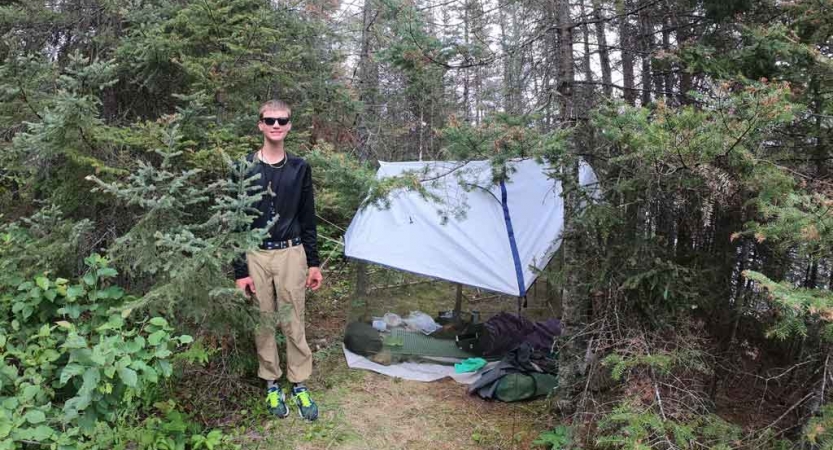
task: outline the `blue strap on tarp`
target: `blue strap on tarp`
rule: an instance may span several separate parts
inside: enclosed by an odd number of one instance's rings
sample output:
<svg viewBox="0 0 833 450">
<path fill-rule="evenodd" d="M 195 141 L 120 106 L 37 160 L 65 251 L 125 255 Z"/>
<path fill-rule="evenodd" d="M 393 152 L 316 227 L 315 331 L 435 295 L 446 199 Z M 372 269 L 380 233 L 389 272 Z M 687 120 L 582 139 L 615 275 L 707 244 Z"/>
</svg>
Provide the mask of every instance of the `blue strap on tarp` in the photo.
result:
<svg viewBox="0 0 833 450">
<path fill-rule="evenodd" d="M 501 195 L 501 200 L 507 232 L 514 263 L 518 285 L 519 297 L 524 297 L 526 294 L 525 289 L 525 285 L 522 267 L 513 229 L 511 218 L 508 207 L 506 186 L 503 180 L 500 181 Z"/>
</svg>

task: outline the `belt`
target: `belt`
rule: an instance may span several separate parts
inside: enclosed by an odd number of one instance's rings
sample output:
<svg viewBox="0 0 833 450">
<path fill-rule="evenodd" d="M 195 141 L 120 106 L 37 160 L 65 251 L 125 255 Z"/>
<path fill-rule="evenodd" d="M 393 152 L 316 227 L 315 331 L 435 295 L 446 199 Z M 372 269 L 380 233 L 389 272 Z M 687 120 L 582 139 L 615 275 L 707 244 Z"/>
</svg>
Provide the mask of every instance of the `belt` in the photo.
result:
<svg viewBox="0 0 833 450">
<path fill-rule="evenodd" d="M 301 245 L 301 240 L 299 236 L 295 238 L 283 241 L 272 241 L 268 240 L 264 241 L 260 244 L 259 248 L 263 250 L 267 250 L 284 249 L 299 245 Z"/>
</svg>

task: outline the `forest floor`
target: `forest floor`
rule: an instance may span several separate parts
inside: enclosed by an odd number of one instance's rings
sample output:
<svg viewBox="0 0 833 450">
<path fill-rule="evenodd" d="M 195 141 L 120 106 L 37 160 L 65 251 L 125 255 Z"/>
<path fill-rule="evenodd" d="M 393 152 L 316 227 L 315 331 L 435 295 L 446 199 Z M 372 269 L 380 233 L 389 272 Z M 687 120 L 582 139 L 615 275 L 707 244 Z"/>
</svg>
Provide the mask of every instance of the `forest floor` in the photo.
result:
<svg viewBox="0 0 833 450">
<path fill-rule="evenodd" d="M 520 404 L 489 402 L 467 395 L 465 386 L 450 380 L 428 383 L 406 381 L 369 372 L 348 369 L 339 351 L 334 351 L 318 363 L 317 374 L 309 384 L 321 409 L 319 421 L 312 423 L 306 422 L 293 413 L 286 419 L 263 418 L 248 429 L 242 442 L 245 449 L 434 449 L 532 449 L 532 441 L 550 425 L 541 417 L 545 401 Z"/>
<path fill-rule="evenodd" d="M 308 339 L 314 352 L 314 373 L 308 384 L 321 411 L 319 419 L 312 423 L 302 420 L 295 412 L 285 419 L 270 418 L 262 404 L 263 390 L 254 374 L 251 358 L 246 358 L 248 367 L 235 366 L 234 359 L 222 355 L 237 352 L 243 355 L 243 350 L 225 351 L 212 360 L 211 366 L 185 374 L 190 386 L 202 386 L 199 392 L 177 387 L 176 399 L 210 428 L 219 427 L 234 436 L 243 449 L 461 449 L 535 449 L 533 441 L 555 425 L 546 399 L 520 403 L 488 402 L 466 393 L 467 386 L 449 379 L 429 383 L 413 382 L 347 367 L 341 344 L 344 329 L 351 311 L 348 280 L 332 280 L 329 286 L 308 299 L 307 325 Z M 415 310 L 432 311 L 430 303 L 451 295 L 453 307 L 453 286 L 447 283 L 415 283 L 411 279 L 406 285 L 412 286 L 385 293 L 385 309 L 400 301 Z"/>
</svg>

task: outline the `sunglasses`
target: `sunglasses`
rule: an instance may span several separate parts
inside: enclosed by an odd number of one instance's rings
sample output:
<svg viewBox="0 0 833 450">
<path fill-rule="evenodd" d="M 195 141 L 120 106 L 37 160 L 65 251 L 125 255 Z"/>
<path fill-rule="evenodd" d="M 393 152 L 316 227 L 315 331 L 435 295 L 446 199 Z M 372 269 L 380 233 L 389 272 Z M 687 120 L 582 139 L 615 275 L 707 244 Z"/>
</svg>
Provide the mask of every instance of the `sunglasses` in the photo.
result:
<svg viewBox="0 0 833 450">
<path fill-rule="evenodd" d="M 271 117 L 262 117 L 260 120 L 264 122 L 267 126 L 273 126 L 276 122 L 280 125 L 282 126 L 286 125 L 290 122 L 290 118 L 288 117 L 275 118 Z"/>
</svg>

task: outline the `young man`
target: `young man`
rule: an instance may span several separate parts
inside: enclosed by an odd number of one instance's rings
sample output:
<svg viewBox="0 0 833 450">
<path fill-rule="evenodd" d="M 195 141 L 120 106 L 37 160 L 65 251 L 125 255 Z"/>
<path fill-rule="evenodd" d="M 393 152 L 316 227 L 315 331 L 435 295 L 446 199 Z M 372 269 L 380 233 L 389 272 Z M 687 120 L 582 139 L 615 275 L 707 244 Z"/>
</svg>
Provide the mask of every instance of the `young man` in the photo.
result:
<svg viewBox="0 0 833 450">
<path fill-rule="evenodd" d="M 305 288 L 316 290 L 320 287 L 323 279 L 320 271 L 316 240 L 316 224 L 311 169 L 305 160 L 285 152 L 284 140 L 291 129 L 291 110 L 286 103 L 274 99 L 263 104 L 260 109 L 258 127 L 264 138 L 262 147 L 248 157 L 254 164 L 249 176 L 260 172 L 259 188 L 265 194 L 255 206 L 262 214 L 251 223 L 253 228 L 264 228 L 277 217 L 266 240 L 262 242 L 259 249 L 249 252 L 235 263 L 236 287 L 256 297 L 260 311 L 278 319 L 286 336 L 287 358 L 287 378 L 293 384 L 291 400 L 295 403 L 302 418 L 313 421 L 318 418 L 318 408 L 304 382 L 312 373 L 312 353 L 306 341 L 304 320 L 305 304 Z M 285 394 L 277 382 L 282 375 L 273 329 L 265 327 L 256 333 L 256 344 L 259 362 L 258 376 L 267 382 L 267 406 L 271 414 L 283 418 L 289 415 Z"/>
</svg>

